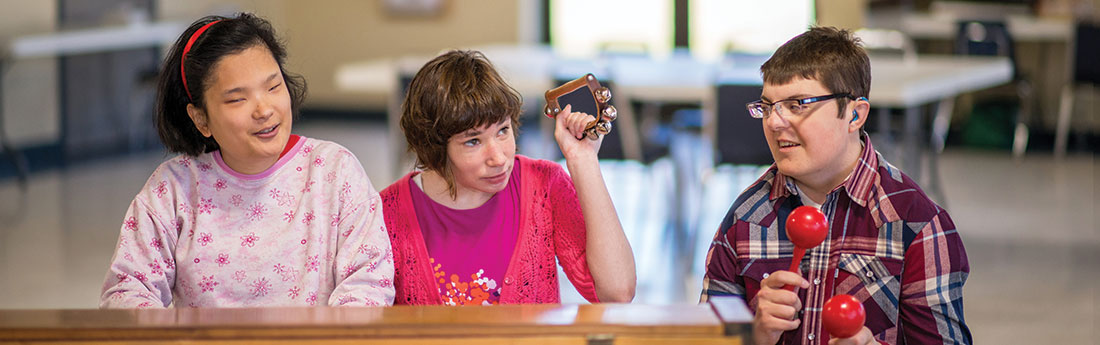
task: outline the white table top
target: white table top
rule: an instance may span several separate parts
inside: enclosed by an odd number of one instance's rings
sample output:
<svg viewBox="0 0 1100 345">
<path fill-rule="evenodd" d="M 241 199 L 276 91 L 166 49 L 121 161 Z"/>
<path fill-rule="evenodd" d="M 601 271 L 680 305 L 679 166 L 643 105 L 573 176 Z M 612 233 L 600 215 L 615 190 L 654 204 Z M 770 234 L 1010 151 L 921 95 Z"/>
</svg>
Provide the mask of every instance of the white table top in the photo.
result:
<svg viewBox="0 0 1100 345">
<path fill-rule="evenodd" d="M 523 95 L 526 104 L 539 106 L 544 92 L 554 86 L 554 79 L 567 80 L 591 72 L 603 81 L 613 81 L 613 96 L 619 101 L 698 102 L 706 109 L 715 106 L 716 86 L 722 83 L 761 85 L 759 66 L 766 60 L 766 56 L 734 57 L 719 63 L 707 63 L 676 54 L 664 61 L 638 57 L 623 57 L 589 60 L 556 60 L 550 50 L 533 47 L 516 47 L 498 46 L 485 50 L 485 54 L 498 69 L 504 78 Z M 1012 80 L 1012 68 L 1010 59 L 1003 57 L 963 56 L 919 56 L 908 60 L 898 57 L 872 57 L 872 89 L 870 97 L 873 107 L 909 108 L 953 97 L 961 93 L 998 85 Z M 365 92 L 394 95 L 399 75 L 413 75 L 430 57 L 421 56 L 369 61 L 338 66 L 335 77 L 338 89 L 353 92 Z M 641 140 L 632 134 L 636 125 L 630 106 L 620 109 L 620 126 L 624 126 L 623 147 L 626 158 L 641 159 Z M 396 118 L 390 118 L 391 130 L 398 130 Z M 705 127 L 705 135 L 713 137 L 712 127 Z M 391 97 L 390 111 L 398 111 Z"/>
<path fill-rule="evenodd" d="M 530 95 L 541 95 L 547 90 L 552 88 L 552 68 L 555 62 L 549 47 L 536 46 L 494 45 L 475 49 L 484 54 L 494 65 L 503 78 L 514 88 L 526 97 Z M 403 75 L 411 76 L 425 63 L 434 56 L 411 55 L 398 58 L 376 59 L 337 66 L 335 74 L 335 82 L 338 90 L 354 92 L 382 94 L 391 94 L 397 87 L 398 76 Z"/>
<path fill-rule="evenodd" d="M 1001 57 L 937 55 L 926 55 L 907 62 L 899 57 L 871 57 L 872 82 L 870 99 L 873 106 L 904 108 L 930 103 L 965 92 L 978 90 L 1006 83 L 1012 79 L 1012 66 L 1009 58 Z M 617 94 L 627 94 L 636 99 L 660 101 L 702 101 L 717 83 L 758 85 L 762 83 L 759 70 L 759 62 L 733 65 L 723 64 L 717 66 L 700 63 L 696 66 L 669 66 L 665 63 L 654 63 L 648 66 L 641 64 L 621 66 L 616 70 Z"/>
<path fill-rule="evenodd" d="M 1006 26 L 1015 41 L 1065 41 L 1071 38 L 1073 33 L 1073 22 L 1067 19 L 1057 18 L 1044 18 L 1028 15 L 1010 15 L 1005 18 Z M 901 30 L 912 38 L 933 39 L 954 39 L 956 32 L 959 18 L 950 15 L 938 14 L 908 14 L 901 17 Z"/>
<path fill-rule="evenodd" d="M 586 73 L 581 69 L 589 69 L 601 79 L 615 80 L 615 95 L 650 101 L 699 101 L 709 96 L 717 83 L 737 82 L 751 84 L 760 84 L 759 64 L 763 59 L 752 59 L 735 64 L 729 63 L 712 64 L 684 58 L 672 58 L 661 61 L 638 58 L 618 58 L 601 61 L 555 61 L 548 50 L 532 49 L 528 47 L 511 52 L 487 51 L 486 55 L 498 68 L 505 79 L 526 97 L 530 95 L 541 98 L 541 94 L 552 86 L 553 75 L 575 71 L 576 77 Z M 994 86 L 1010 81 L 1012 76 L 1011 62 L 1006 58 L 1000 57 L 928 55 L 909 61 L 891 57 L 872 57 L 872 87 L 871 100 L 873 105 L 891 107 L 910 107 L 935 101 L 961 93 Z M 411 74 L 429 58 L 414 57 L 410 58 L 377 60 L 338 66 L 336 73 L 337 88 L 345 91 L 389 94 L 394 91 L 398 71 Z"/>
<path fill-rule="evenodd" d="M 872 105 L 900 108 L 905 108 L 937 101 L 963 93 L 996 86 L 1011 81 L 1012 75 L 1011 61 L 1005 57 L 932 55 L 922 56 L 910 63 L 897 58 L 871 58 L 872 84 L 870 98 Z"/>
<path fill-rule="evenodd" d="M 53 33 L 25 36 L 14 39 L 8 48 L 13 58 L 18 59 L 92 53 L 142 48 L 163 45 L 171 45 L 186 28 L 188 24 L 181 22 L 160 22 L 158 23 L 137 23 L 132 25 L 59 32 Z"/>
</svg>

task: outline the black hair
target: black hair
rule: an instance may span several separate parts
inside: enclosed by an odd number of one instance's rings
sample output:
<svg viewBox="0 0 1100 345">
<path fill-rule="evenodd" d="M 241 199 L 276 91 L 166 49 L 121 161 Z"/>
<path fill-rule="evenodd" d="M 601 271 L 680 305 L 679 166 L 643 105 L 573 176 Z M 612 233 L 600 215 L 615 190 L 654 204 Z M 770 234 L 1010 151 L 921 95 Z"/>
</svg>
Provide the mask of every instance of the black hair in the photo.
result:
<svg viewBox="0 0 1100 345">
<path fill-rule="evenodd" d="M 187 105 L 191 104 L 205 111 L 206 107 L 203 96 L 215 65 L 225 56 L 235 54 L 258 45 L 266 47 L 278 64 L 290 95 L 292 112 L 296 117 L 307 90 L 305 81 L 300 75 L 288 73 L 285 67 L 286 49 L 276 36 L 273 28 L 267 20 L 249 13 L 241 13 L 234 17 L 208 16 L 193 22 L 179 37 L 165 58 L 158 80 L 156 104 L 154 111 L 154 122 L 161 140 L 169 151 L 194 156 L 219 149 L 217 142 L 212 138 L 203 136 L 187 113 Z M 183 50 L 194 32 L 213 21 L 218 21 L 196 38 L 187 54 L 187 59 L 183 67 L 187 80 L 187 89 L 185 90 L 181 68 Z"/>
</svg>

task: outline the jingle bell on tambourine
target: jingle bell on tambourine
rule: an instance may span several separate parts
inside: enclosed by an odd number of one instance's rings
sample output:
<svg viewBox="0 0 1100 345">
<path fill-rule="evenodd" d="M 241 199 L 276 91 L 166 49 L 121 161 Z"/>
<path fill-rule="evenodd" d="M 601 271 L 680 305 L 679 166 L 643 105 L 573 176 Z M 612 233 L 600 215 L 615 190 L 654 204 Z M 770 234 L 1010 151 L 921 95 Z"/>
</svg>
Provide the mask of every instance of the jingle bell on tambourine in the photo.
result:
<svg viewBox="0 0 1100 345">
<path fill-rule="evenodd" d="M 613 121 L 617 118 L 617 111 L 615 107 L 609 104 L 611 93 L 609 89 L 602 86 L 593 74 L 589 73 L 577 79 L 568 82 L 556 88 L 545 92 L 546 106 L 543 113 L 553 119 L 563 108 L 559 103 L 559 98 L 583 87 L 587 87 L 596 104 L 596 110 L 595 119 L 587 124 L 585 130 L 585 138 L 592 140 L 598 140 L 600 136 L 608 134 L 611 130 Z"/>
</svg>

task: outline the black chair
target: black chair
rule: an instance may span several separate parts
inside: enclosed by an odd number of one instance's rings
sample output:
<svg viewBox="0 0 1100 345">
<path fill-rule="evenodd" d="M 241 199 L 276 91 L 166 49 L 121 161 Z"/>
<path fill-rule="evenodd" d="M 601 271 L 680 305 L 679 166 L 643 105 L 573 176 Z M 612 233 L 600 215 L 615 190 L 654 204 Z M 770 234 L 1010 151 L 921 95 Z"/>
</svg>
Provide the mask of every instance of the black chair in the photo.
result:
<svg viewBox="0 0 1100 345">
<path fill-rule="evenodd" d="M 1073 107 L 1076 85 L 1090 85 L 1094 87 L 1100 85 L 1100 34 L 1100 24 L 1093 22 L 1081 22 L 1076 25 L 1074 45 L 1072 80 L 1067 81 L 1062 91 L 1055 141 L 1055 155 L 1060 157 L 1065 155 L 1067 147 L 1070 123 Z"/>
<path fill-rule="evenodd" d="M 1026 150 L 1029 135 L 1028 124 L 1031 118 L 1031 111 L 1033 102 L 1031 85 L 1026 78 L 1021 75 L 1016 61 L 1014 41 L 1004 22 L 998 21 L 960 21 L 957 25 L 957 33 L 955 43 L 956 54 L 965 55 L 996 56 L 1009 57 L 1013 67 L 1013 75 L 1012 82 L 1019 105 L 1013 115 L 1012 122 L 1016 122 L 1013 137 L 1012 152 L 1015 157 L 1020 158 Z"/>
<path fill-rule="evenodd" d="M 750 116 L 745 105 L 759 99 L 762 91 L 762 85 L 726 84 L 717 85 L 715 134 L 716 165 L 728 163 L 735 164 L 771 165 L 774 161 L 764 136 L 761 121 Z"/>
</svg>

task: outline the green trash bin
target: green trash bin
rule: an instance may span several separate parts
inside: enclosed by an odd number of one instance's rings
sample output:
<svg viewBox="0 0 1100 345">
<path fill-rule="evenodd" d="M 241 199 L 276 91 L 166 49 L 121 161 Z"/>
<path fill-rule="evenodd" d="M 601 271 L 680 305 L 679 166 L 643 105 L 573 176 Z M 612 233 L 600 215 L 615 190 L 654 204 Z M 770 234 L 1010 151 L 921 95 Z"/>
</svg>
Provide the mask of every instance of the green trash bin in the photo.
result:
<svg viewBox="0 0 1100 345">
<path fill-rule="evenodd" d="M 985 101 L 975 104 L 968 119 L 962 127 L 960 143 L 965 147 L 1002 150 L 1011 150 L 1013 142 L 1016 119 L 1019 109 L 1019 104 L 1015 100 Z"/>
</svg>

